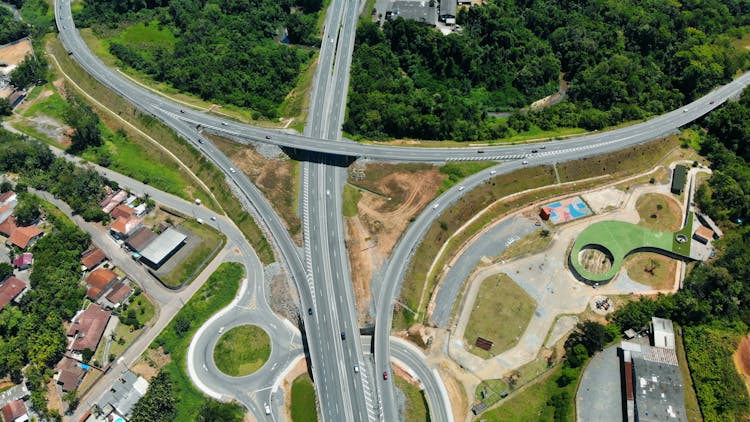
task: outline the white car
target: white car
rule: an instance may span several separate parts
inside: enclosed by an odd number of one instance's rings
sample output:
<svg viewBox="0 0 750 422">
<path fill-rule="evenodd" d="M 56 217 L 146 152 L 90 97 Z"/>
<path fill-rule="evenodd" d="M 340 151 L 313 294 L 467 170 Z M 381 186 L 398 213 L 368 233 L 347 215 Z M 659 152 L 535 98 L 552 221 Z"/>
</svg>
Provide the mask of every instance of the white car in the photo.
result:
<svg viewBox="0 0 750 422">
<path fill-rule="evenodd" d="M 230 167 L 229 169 L 231 173 L 236 173 L 236 170 L 234 168 Z"/>
<path fill-rule="evenodd" d="M 458 189 L 458 191 L 462 191 L 466 188 L 464 186 L 460 186 Z"/>
<path fill-rule="evenodd" d="M 683 114 L 684 113 L 688 112 L 688 108 L 684 108 L 683 110 Z"/>
<path fill-rule="evenodd" d="M 264 404 L 264 410 L 266 415 L 270 415 L 271 413 L 271 409 L 268 403 L 266 401 Z"/>
<path fill-rule="evenodd" d="M 359 368 L 358 364 L 355 364 L 353 367 L 353 369 L 355 373 L 359 373 Z"/>
<path fill-rule="evenodd" d="M 435 210 L 436 209 L 439 207 L 439 203 L 435 203 L 437 204 L 434 204 L 432 208 Z"/>
<path fill-rule="evenodd" d="M 522 163 L 523 165 L 527 165 L 528 163 L 528 161 L 527 160 L 523 160 Z"/>
<path fill-rule="evenodd" d="M 492 175 L 496 174 L 496 170 L 491 170 L 490 173 Z"/>
</svg>

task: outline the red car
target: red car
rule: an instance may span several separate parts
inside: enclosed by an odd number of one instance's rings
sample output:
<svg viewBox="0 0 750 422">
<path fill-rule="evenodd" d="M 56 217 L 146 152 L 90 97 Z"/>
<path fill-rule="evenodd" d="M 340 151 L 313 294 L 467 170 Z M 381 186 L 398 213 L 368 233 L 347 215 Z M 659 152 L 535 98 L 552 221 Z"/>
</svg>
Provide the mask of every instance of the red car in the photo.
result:
<svg viewBox="0 0 750 422">
<path fill-rule="evenodd" d="M 384 380 L 388 380 L 388 373 L 386 372 L 383 373 L 383 378 Z"/>
</svg>

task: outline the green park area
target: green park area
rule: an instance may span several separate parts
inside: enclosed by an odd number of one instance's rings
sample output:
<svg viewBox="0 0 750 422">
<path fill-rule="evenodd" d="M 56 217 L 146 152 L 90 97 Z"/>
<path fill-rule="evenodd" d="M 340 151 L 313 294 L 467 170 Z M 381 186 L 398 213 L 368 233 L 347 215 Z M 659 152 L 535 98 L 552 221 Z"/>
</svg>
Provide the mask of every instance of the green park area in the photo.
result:
<svg viewBox="0 0 750 422">
<path fill-rule="evenodd" d="M 690 251 L 690 225 L 676 233 L 655 231 L 636 225 L 619 221 L 603 221 L 591 225 L 579 234 L 570 252 L 570 263 L 574 271 L 582 278 L 589 282 L 602 283 L 611 280 L 618 272 L 625 257 L 635 251 L 641 250 L 662 251 L 669 254 L 675 254 L 689 257 Z M 678 234 L 685 235 L 685 241 L 681 243 L 675 239 Z"/>
<path fill-rule="evenodd" d="M 263 366 L 270 356 L 271 351 L 270 336 L 260 327 L 249 325 L 244 325 L 233 328 L 224 334 L 218 341 L 213 353 L 215 362 L 219 370 L 231 376 L 244 376 L 252 374 Z"/>
<path fill-rule="evenodd" d="M 507 274 L 498 274 L 483 280 L 467 326 L 464 335 L 468 349 L 472 353 L 483 358 L 488 358 L 512 348 L 518 341 L 525 330 L 537 305 L 533 298 L 517 284 Z M 492 342 L 493 346 L 489 351 L 473 346 L 478 336 Z"/>
</svg>

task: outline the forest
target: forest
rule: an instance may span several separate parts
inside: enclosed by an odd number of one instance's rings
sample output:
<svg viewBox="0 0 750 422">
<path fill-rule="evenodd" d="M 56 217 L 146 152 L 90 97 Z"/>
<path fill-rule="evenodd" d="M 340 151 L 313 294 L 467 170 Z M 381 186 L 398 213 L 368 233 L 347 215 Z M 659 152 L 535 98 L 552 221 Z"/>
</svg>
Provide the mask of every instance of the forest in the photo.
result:
<svg viewBox="0 0 750 422">
<path fill-rule="evenodd" d="M 490 0 L 487 5 L 460 10 L 456 19 L 463 32 L 444 36 L 434 29 L 400 19 L 385 22 L 382 28 L 364 19 L 359 26 L 353 59 L 346 132 L 372 139 L 410 137 L 423 139 L 490 140 L 528 129 L 531 124 L 547 129 L 561 127 L 580 127 L 592 130 L 661 113 L 676 108 L 728 80 L 748 64 L 748 52 L 735 47 L 731 42 L 750 30 L 750 2 L 719 0 L 673 2 L 622 0 L 593 0 L 584 2 L 547 0 Z M 487 112 L 516 110 L 557 91 L 560 74 L 568 83 L 567 100 L 539 112 L 515 115 L 507 120 L 488 117 Z"/>
<path fill-rule="evenodd" d="M 0 46 L 22 38 L 27 36 L 31 33 L 29 26 L 22 22 L 14 19 L 11 11 L 4 7 L 0 7 Z"/>
<path fill-rule="evenodd" d="M 707 131 L 702 136 L 701 153 L 710 160 L 713 173 L 707 184 L 703 184 L 696 193 L 696 202 L 701 209 L 715 219 L 725 228 L 725 237 L 717 242 L 718 257 L 707 264 L 700 264 L 686 276 L 683 290 L 671 295 L 662 295 L 654 300 L 648 299 L 632 302 L 616 313 L 615 320 L 621 329 L 644 326 L 652 315 L 673 319 L 684 328 L 687 356 L 702 412 L 705 420 L 746 420 L 750 415 L 750 399 L 743 382 L 735 369 L 732 356 L 740 338 L 748 333 L 750 322 L 750 265 L 747 254 L 750 249 L 750 226 L 747 225 L 750 201 L 750 90 L 746 90 L 740 100 L 728 103 L 706 117 L 701 124 Z"/>
<path fill-rule="evenodd" d="M 175 42 L 125 42 L 116 40 L 110 41 L 109 51 L 124 64 L 145 73 L 158 81 L 168 82 L 178 89 L 195 94 L 205 100 L 232 104 L 250 109 L 267 118 L 278 117 L 279 107 L 287 94 L 294 88 L 297 78 L 310 63 L 313 53 L 312 49 L 279 42 L 282 28 L 288 28 L 288 41 L 294 44 L 315 45 L 319 43 L 316 26 L 322 0 L 292 0 L 288 1 L 262 0 L 100 0 L 96 1 L 88 0 L 81 12 L 75 16 L 78 26 L 91 26 L 96 33 L 138 22 L 155 26 L 174 35 Z"/>
</svg>

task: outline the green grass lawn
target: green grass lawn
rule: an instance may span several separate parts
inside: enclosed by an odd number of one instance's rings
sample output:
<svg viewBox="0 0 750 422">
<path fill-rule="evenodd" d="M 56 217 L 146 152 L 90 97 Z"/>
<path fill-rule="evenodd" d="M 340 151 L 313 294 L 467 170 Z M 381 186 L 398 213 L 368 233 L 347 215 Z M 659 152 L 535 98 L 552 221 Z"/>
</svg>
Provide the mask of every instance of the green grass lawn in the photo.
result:
<svg viewBox="0 0 750 422">
<path fill-rule="evenodd" d="M 443 180 L 440 190 L 441 193 L 447 190 L 465 178 L 481 171 L 487 168 L 497 165 L 495 162 L 481 161 L 476 162 L 465 162 L 449 163 L 440 167 L 440 172 L 449 176 Z"/>
<path fill-rule="evenodd" d="M 190 379 L 185 366 L 187 351 L 191 340 L 195 332 L 212 315 L 229 304 L 237 293 L 240 281 L 244 276 L 244 270 L 242 265 L 237 263 L 223 263 L 210 277 L 206 282 L 182 308 L 175 317 L 150 346 L 152 348 L 163 347 L 165 353 L 170 355 L 171 361 L 161 369 L 169 373 L 175 387 L 175 403 L 177 410 L 175 421 L 194 421 L 201 408 L 209 399 L 194 387 Z M 184 332 L 179 332 L 175 329 L 177 319 L 187 319 L 190 323 L 189 328 Z"/>
<path fill-rule="evenodd" d="M 358 189 L 354 187 L 347 184 L 344 187 L 342 204 L 343 212 L 344 217 L 353 217 L 358 215 L 358 209 L 357 205 L 362 196 L 362 192 Z"/>
<path fill-rule="evenodd" d="M 687 217 L 687 221 L 684 227 L 675 233 L 675 236 L 673 236 L 673 243 L 672 247 L 674 252 L 686 256 L 690 256 L 690 240 L 692 236 L 692 230 L 694 215 L 695 214 L 691 211 Z M 688 240 L 687 242 L 681 243 L 676 240 L 676 235 L 681 234 L 686 236 Z"/>
<path fill-rule="evenodd" d="M 424 395 L 420 389 L 416 386 L 411 384 L 406 380 L 399 376 L 395 376 L 394 380 L 396 387 L 403 392 L 406 400 L 404 412 L 404 422 L 420 422 L 429 421 L 429 409 Z"/>
<path fill-rule="evenodd" d="M 646 247 L 673 252 L 673 243 L 674 233 L 653 231 L 637 225 L 618 221 L 603 221 L 592 224 L 582 231 L 576 239 L 570 253 L 572 265 L 578 273 L 589 280 L 595 282 L 606 282 L 613 278 L 621 267 L 624 257 L 637 248 Z M 611 268 L 602 274 L 595 274 L 585 270 L 578 260 L 579 252 L 587 245 L 591 244 L 604 246 L 612 255 L 613 260 Z"/>
<path fill-rule="evenodd" d="M 198 223 L 194 220 L 186 220 L 180 225 L 201 238 L 201 243 L 197 245 L 183 261 L 178 264 L 167 276 L 162 277 L 162 282 L 169 287 L 176 288 L 191 282 L 211 260 L 223 245 L 226 240 L 224 235 L 208 225 Z"/>
<path fill-rule="evenodd" d="M 648 193 L 639 197 L 636 203 L 636 208 L 640 216 L 640 220 L 638 224 L 655 231 L 676 231 L 680 229 L 683 217 L 680 206 L 675 200 L 666 195 L 655 193 Z"/>
<path fill-rule="evenodd" d="M 304 374 L 293 381 L 291 393 L 291 417 L 293 422 L 318 422 L 315 400 L 315 392 L 313 384 L 308 374 Z"/>
<path fill-rule="evenodd" d="M 515 345 L 525 330 L 537 305 L 533 298 L 519 286 L 507 274 L 497 274 L 482 281 L 464 336 L 468 350 L 478 356 L 486 358 L 502 353 Z M 473 345 L 478 336 L 494 342 L 493 348 L 489 351 L 482 350 Z"/>
<path fill-rule="evenodd" d="M 23 116 L 28 117 L 42 114 L 52 117 L 63 122 L 65 114 L 68 109 L 68 103 L 56 92 L 56 88 L 51 83 L 37 88 L 33 91 L 38 94 L 47 89 L 54 91 L 51 95 L 44 99 L 35 101 L 30 107 L 24 111 Z M 33 101 L 30 97 L 27 101 Z"/>
<path fill-rule="evenodd" d="M 526 388 L 517 395 L 509 397 L 500 403 L 501 405 L 482 414 L 480 419 L 492 422 L 560 421 L 573 422 L 575 418 L 574 400 L 577 382 L 572 382 L 564 387 L 558 387 L 556 380 L 562 372 L 562 365 L 558 365 L 554 370 Z M 548 404 L 553 397 L 558 397 L 568 406 L 560 411 L 560 416 L 556 415 L 556 408 Z M 581 372 L 579 368 L 578 379 Z"/>
<path fill-rule="evenodd" d="M 245 325 L 233 328 L 224 334 L 218 341 L 213 353 L 215 362 L 219 370 L 231 376 L 243 376 L 252 374 L 263 366 L 270 356 L 271 351 L 270 336 L 260 327 L 249 325 Z"/>
</svg>

